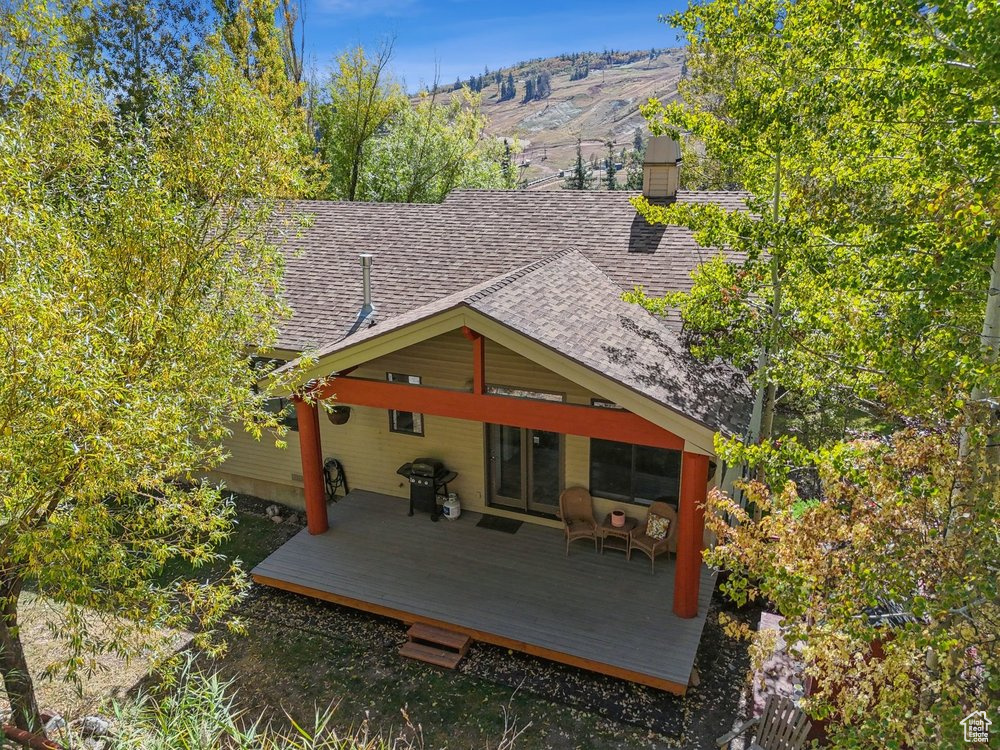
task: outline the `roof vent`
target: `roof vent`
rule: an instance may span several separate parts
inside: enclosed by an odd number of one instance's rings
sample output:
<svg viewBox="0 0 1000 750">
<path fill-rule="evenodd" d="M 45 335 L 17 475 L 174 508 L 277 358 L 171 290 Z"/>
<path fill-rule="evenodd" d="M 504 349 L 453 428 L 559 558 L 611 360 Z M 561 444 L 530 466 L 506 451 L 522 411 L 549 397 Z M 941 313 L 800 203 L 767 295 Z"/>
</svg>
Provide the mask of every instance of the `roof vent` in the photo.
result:
<svg viewBox="0 0 1000 750">
<path fill-rule="evenodd" d="M 367 315 L 375 310 L 372 303 L 371 284 L 371 269 L 374 256 L 369 253 L 362 253 L 360 259 L 362 268 L 363 286 L 363 300 L 362 315 Z"/>
<path fill-rule="evenodd" d="M 374 305 L 372 301 L 371 280 L 371 272 L 374 256 L 369 253 L 362 253 L 360 257 L 362 272 L 363 294 L 363 303 L 358 313 L 357 319 L 346 335 L 350 335 L 362 329 L 373 326 L 376 322 Z"/>
<path fill-rule="evenodd" d="M 655 136 L 648 140 L 643 167 L 643 196 L 653 199 L 676 198 L 679 180 L 679 169 L 681 161 L 681 155 L 679 143 L 669 136 Z"/>
</svg>

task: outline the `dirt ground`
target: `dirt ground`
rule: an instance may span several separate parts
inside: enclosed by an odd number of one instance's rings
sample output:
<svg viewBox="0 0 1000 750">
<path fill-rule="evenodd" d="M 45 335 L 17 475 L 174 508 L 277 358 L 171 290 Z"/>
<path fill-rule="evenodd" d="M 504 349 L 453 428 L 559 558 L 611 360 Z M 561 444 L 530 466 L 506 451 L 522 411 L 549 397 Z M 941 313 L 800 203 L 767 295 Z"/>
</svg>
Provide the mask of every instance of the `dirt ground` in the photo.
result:
<svg viewBox="0 0 1000 750">
<path fill-rule="evenodd" d="M 44 676 L 45 670 L 50 666 L 66 658 L 68 652 L 64 641 L 53 636 L 51 625 L 60 621 L 62 608 L 59 604 L 29 592 L 23 592 L 19 608 L 22 640 L 35 684 L 40 708 L 44 712 L 60 715 L 69 720 L 105 710 L 110 701 L 126 699 L 147 676 L 158 656 L 173 653 L 186 647 L 192 634 L 183 632 L 160 631 L 160 641 L 144 640 L 144 645 L 136 657 L 128 660 L 114 654 L 105 654 L 94 659 L 88 672 L 78 684 Z M 99 638 L 103 629 L 100 619 L 95 613 L 87 618 L 95 636 Z M 10 706 L 4 699 L 0 699 L 0 709 L 6 714 Z"/>
</svg>

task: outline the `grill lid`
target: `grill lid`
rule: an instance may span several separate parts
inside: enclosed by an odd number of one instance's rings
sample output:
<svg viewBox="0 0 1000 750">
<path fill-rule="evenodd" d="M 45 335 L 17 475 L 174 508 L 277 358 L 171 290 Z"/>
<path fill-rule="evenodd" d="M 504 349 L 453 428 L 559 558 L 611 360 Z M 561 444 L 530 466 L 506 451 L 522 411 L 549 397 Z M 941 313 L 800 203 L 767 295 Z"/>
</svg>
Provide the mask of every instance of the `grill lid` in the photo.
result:
<svg viewBox="0 0 1000 750">
<path fill-rule="evenodd" d="M 410 471 L 412 475 L 427 477 L 435 477 L 445 473 L 445 468 L 442 461 L 431 458 L 417 458 L 411 464 Z"/>
</svg>

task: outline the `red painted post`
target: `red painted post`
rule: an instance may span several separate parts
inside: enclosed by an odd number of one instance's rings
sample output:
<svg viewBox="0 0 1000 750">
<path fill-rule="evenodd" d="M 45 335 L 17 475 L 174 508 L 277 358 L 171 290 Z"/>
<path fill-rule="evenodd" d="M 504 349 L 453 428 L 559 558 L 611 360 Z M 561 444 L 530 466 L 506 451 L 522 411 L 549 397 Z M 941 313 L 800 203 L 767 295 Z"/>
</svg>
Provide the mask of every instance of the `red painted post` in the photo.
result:
<svg viewBox="0 0 1000 750">
<path fill-rule="evenodd" d="M 678 521 L 673 611 L 680 618 L 692 618 L 697 616 L 701 570 L 704 527 L 704 504 L 707 498 L 707 487 L 709 476 L 709 459 L 706 455 L 684 452 L 682 457 Z"/>
<path fill-rule="evenodd" d="M 329 528 L 327 512 L 319 422 L 319 409 L 315 404 L 311 404 L 299 397 L 295 397 L 295 406 L 298 420 L 302 473 L 304 486 L 307 527 L 310 534 L 321 534 Z"/>
<path fill-rule="evenodd" d="M 473 393 L 481 395 L 486 393 L 485 370 L 485 340 L 483 336 L 477 334 L 472 341 L 473 361 Z"/>
</svg>

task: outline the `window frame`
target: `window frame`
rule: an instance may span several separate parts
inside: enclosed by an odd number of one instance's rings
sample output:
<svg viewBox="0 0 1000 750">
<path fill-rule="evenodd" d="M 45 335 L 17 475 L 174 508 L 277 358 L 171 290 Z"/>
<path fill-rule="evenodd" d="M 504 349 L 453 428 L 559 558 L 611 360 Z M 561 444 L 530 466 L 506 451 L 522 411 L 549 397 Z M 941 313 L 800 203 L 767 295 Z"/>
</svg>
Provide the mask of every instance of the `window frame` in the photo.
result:
<svg viewBox="0 0 1000 750">
<path fill-rule="evenodd" d="M 393 409 L 387 411 L 388 417 L 389 431 L 393 433 L 398 434 L 422 437 L 425 435 L 424 413 Z M 386 382 L 414 385 L 421 385 L 422 376 L 386 371 Z M 409 414 L 415 427 L 419 424 L 419 431 L 415 430 L 400 429 L 397 424 L 399 414 Z"/>
<path fill-rule="evenodd" d="M 270 397 L 265 400 L 264 409 L 270 413 L 279 414 L 279 423 L 290 431 L 299 432 L 298 416 L 292 399 L 281 397 Z M 250 356 L 250 363 L 253 370 L 262 374 L 269 372 L 288 363 L 283 358 L 255 356 Z M 255 394 L 259 393 L 258 385 L 254 384 L 252 388 Z"/>
<path fill-rule="evenodd" d="M 679 507 L 679 497 L 682 453 L 678 451 L 666 448 L 661 448 L 598 438 L 590 438 L 588 449 L 588 478 L 591 494 L 596 497 L 616 502 L 648 508 L 651 503 L 656 501 L 660 498 L 653 498 L 648 501 L 636 498 L 636 479 L 637 449 L 642 448 L 659 451 L 663 451 L 668 454 L 677 454 L 677 475 L 672 480 L 676 482 L 677 490 L 674 494 L 667 494 L 659 495 L 667 502 Z M 594 474 L 594 441 L 617 444 L 621 446 L 627 446 L 630 450 L 630 462 L 627 468 L 629 479 L 629 492 L 628 496 L 597 489 L 595 485 Z"/>
</svg>

